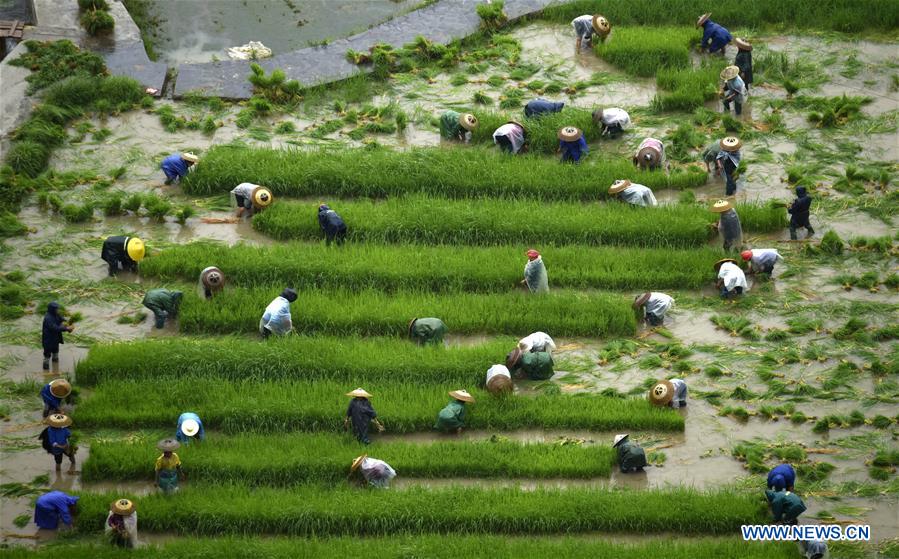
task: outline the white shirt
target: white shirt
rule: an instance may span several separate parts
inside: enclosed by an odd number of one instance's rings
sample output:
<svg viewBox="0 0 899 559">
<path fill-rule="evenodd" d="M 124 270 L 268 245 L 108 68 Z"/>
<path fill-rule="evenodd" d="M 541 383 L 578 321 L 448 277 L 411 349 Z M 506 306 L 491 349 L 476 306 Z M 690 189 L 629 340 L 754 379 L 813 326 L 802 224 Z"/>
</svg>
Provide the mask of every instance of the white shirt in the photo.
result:
<svg viewBox="0 0 899 559">
<path fill-rule="evenodd" d="M 668 405 L 673 408 L 679 408 L 682 400 L 685 404 L 687 397 L 687 385 L 683 380 L 674 378 L 669 380 L 674 389 L 674 396 Z"/>
<path fill-rule="evenodd" d="M 556 346 L 552 338 L 546 333 L 538 331 L 533 333 L 519 341 L 519 347 L 525 352 L 529 352 L 533 350 L 540 351 L 551 352 L 555 350 Z M 525 347 L 521 347 L 523 343 Z"/>
<path fill-rule="evenodd" d="M 645 306 L 645 310 L 647 314 L 652 314 L 660 318 L 665 316 L 666 314 L 674 304 L 674 299 L 670 296 L 666 294 L 658 292 L 651 292 L 650 297 Z"/>
<path fill-rule="evenodd" d="M 633 183 L 619 194 L 619 197 L 624 201 L 631 204 L 646 207 L 657 206 L 657 201 L 651 189 L 643 185 Z"/>
<path fill-rule="evenodd" d="M 629 115 L 627 112 L 620 108 L 608 108 L 603 110 L 601 122 L 607 126 L 618 124 L 625 130 L 629 128 L 631 123 Z"/>
<path fill-rule="evenodd" d="M 518 154 L 524 143 L 524 131 L 522 127 L 516 124 L 508 123 L 501 126 L 493 133 L 494 143 L 498 143 L 496 138 L 504 136 L 508 138 L 512 144 L 514 154 Z"/>
<path fill-rule="evenodd" d="M 128 537 L 133 544 L 137 544 L 137 539 L 138 535 L 137 530 L 137 511 L 133 511 L 132 514 L 123 517 L 123 521 Z M 109 510 L 107 517 L 104 531 L 107 533 L 112 532 L 113 528 L 109 524 L 109 519 L 112 517 L 113 513 Z"/>
<path fill-rule="evenodd" d="M 778 261 L 783 261 L 783 258 L 776 249 L 752 249 L 752 256 L 750 261 L 754 269 L 755 268 L 763 267 L 768 264 L 772 264 Z"/>
<path fill-rule="evenodd" d="M 497 376 L 503 376 L 508 377 L 511 381 L 511 375 L 508 369 L 505 365 L 495 364 L 488 369 L 486 379 L 486 384 L 489 384 L 492 379 Z"/>
<path fill-rule="evenodd" d="M 725 262 L 720 267 L 718 275 L 718 279 L 723 280 L 724 287 L 729 291 L 731 291 L 737 287 L 742 287 L 744 290 L 747 289 L 747 282 L 743 271 L 736 265 L 730 262 Z"/>
<path fill-rule="evenodd" d="M 252 195 L 254 189 L 259 186 L 254 184 L 245 182 L 246 183 L 241 183 L 232 190 L 231 193 L 237 195 L 242 196 L 245 198 L 250 198 Z"/>
<path fill-rule="evenodd" d="M 290 302 L 284 297 L 278 296 L 267 306 L 261 320 L 260 326 L 264 326 L 270 330 L 275 334 L 281 335 L 289 332 L 292 326 L 290 308 Z"/>
<path fill-rule="evenodd" d="M 395 470 L 388 464 L 382 460 L 366 457 L 362 462 L 360 466 L 361 472 L 364 478 L 368 481 L 376 480 L 384 482 L 388 482 L 396 476 Z"/>
</svg>

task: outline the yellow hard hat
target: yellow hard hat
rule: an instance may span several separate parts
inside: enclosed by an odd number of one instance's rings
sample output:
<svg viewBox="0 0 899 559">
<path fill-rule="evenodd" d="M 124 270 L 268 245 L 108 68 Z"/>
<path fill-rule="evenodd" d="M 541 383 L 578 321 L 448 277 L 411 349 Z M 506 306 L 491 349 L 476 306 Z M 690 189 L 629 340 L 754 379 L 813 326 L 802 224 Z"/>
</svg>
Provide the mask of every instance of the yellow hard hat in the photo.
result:
<svg viewBox="0 0 899 559">
<path fill-rule="evenodd" d="M 252 196 L 253 204 L 258 208 L 264 208 L 270 205 L 273 201 L 273 196 L 270 190 L 261 186 L 254 189 Z"/>
<path fill-rule="evenodd" d="M 126 247 L 127 254 L 134 262 L 139 262 L 145 257 L 145 246 L 143 241 L 140 238 L 134 237 L 128 240 Z"/>
</svg>

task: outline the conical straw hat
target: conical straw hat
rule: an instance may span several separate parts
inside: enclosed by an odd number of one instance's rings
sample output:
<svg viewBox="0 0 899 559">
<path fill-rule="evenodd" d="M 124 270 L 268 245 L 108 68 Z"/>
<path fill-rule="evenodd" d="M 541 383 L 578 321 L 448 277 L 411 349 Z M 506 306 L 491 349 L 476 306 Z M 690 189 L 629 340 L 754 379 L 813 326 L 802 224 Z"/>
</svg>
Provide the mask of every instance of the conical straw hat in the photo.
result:
<svg viewBox="0 0 899 559">
<path fill-rule="evenodd" d="M 613 447 L 617 447 L 622 441 L 626 440 L 629 436 L 629 434 L 624 433 L 626 434 L 619 434 L 614 437 L 613 443 Z"/>
<path fill-rule="evenodd" d="M 47 418 L 47 422 L 51 427 L 58 428 L 62 428 L 70 426 L 72 423 L 72 419 L 68 416 L 64 414 L 52 414 Z"/>
<path fill-rule="evenodd" d="M 450 391 L 448 394 L 455 399 L 460 401 L 473 403 L 475 401 L 473 397 L 465 390 L 458 390 Z"/>
<path fill-rule="evenodd" d="M 58 398 L 64 398 L 68 396 L 71 392 L 71 386 L 69 382 L 65 379 L 59 378 L 60 379 L 55 379 L 49 383 L 50 389 L 52 395 Z"/>
<path fill-rule="evenodd" d="M 253 190 L 252 195 L 253 204 L 259 208 L 264 208 L 270 205 L 273 201 L 273 196 L 271 192 L 267 187 L 259 186 Z"/>
<path fill-rule="evenodd" d="M 718 213 L 722 213 L 732 209 L 733 205 L 729 200 L 724 199 L 720 199 L 713 203 L 710 209 L 713 212 Z"/>
<path fill-rule="evenodd" d="M 467 113 L 460 115 L 459 120 L 459 124 L 468 131 L 472 131 L 478 127 L 478 120 L 474 115 Z"/>
<path fill-rule="evenodd" d="M 739 75 L 739 69 L 736 65 L 732 65 L 724 68 L 720 73 L 720 79 L 724 81 L 728 81 L 734 78 Z"/>
<path fill-rule="evenodd" d="M 714 268 L 717 272 L 719 269 L 723 264 L 723 263 L 727 263 L 727 262 L 736 264 L 735 260 L 731 258 L 726 258 L 720 260 L 714 264 Z"/>
<path fill-rule="evenodd" d="M 180 448 L 180 443 L 175 439 L 168 438 L 160 440 L 157 444 L 157 449 L 158 449 L 164 452 L 171 452 Z"/>
<path fill-rule="evenodd" d="M 634 309 L 638 309 L 647 303 L 651 296 L 651 292 L 646 292 L 637 296 L 634 301 L 633 306 Z"/>
<path fill-rule="evenodd" d="M 734 42 L 739 50 L 752 51 L 753 47 L 749 42 L 742 38 L 736 38 Z"/>
<path fill-rule="evenodd" d="M 135 511 L 135 506 L 133 502 L 127 499 L 122 498 L 115 501 L 111 504 L 110 508 L 111 512 L 118 515 L 125 516 L 129 516 Z"/>
<path fill-rule="evenodd" d="M 359 397 L 368 399 L 372 397 L 372 395 L 360 387 L 346 394 L 346 396 Z"/>
<path fill-rule="evenodd" d="M 610 23 L 603 15 L 595 14 L 592 19 L 592 26 L 598 35 L 605 36 L 609 34 L 611 27 Z"/>
<path fill-rule="evenodd" d="M 711 14 L 710 12 L 702 15 L 698 18 L 696 25 L 696 27 L 701 27 L 709 18 Z"/>
<path fill-rule="evenodd" d="M 730 152 L 735 152 L 739 150 L 742 146 L 742 142 L 739 138 L 731 136 L 732 137 L 726 137 L 719 141 L 719 146 L 724 150 Z"/>
<path fill-rule="evenodd" d="M 577 128 L 572 126 L 567 126 L 560 129 L 558 133 L 558 138 L 563 141 L 570 142 L 579 140 L 583 135 L 581 131 Z"/>
<path fill-rule="evenodd" d="M 189 437 L 195 436 L 199 431 L 199 424 L 196 420 L 192 419 L 187 419 L 182 422 L 181 429 L 183 434 Z"/>
<path fill-rule="evenodd" d="M 674 388 L 672 383 L 667 380 L 663 380 L 656 383 L 650 390 L 649 396 L 650 400 L 654 405 L 661 406 L 667 405 L 672 399 L 674 395 Z"/>
<path fill-rule="evenodd" d="M 609 194 L 617 194 L 623 191 L 633 184 L 629 180 L 625 179 L 619 179 L 614 182 L 611 186 L 608 191 Z"/>
<path fill-rule="evenodd" d="M 364 454 L 359 456 L 354 459 L 351 465 L 351 472 L 355 472 L 360 466 L 363 461 L 367 458 L 367 454 Z"/>
</svg>

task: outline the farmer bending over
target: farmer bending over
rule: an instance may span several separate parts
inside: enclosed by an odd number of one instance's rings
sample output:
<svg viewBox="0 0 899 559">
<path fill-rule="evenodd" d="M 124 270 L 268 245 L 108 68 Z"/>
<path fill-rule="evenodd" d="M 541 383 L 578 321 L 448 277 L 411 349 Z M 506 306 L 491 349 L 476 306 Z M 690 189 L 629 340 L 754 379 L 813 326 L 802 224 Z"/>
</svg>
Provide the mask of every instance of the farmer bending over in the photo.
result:
<svg viewBox="0 0 899 559">
<path fill-rule="evenodd" d="M 634 299 L 633 308 L 638 311 L 642 310 L 643 318 L 650 326 L 659 326 L 663 324 L 665 316 L 674 304 L 674 299 L 669 295 L 659 292 L 645 292 Z"/>
<path fill-rule="evenodd" d="M 252 216 L 256 212 L 268 207 L 273 201 L 273 194 L 268 188 L 251 183 L 245 182 L 235 187 L 231 192 L 234 196 L 237 208 L 236 213 L 236 217 L 242 217 L 246 211 L 248 216 Z"/>
<path fill-rule="evenodd" d="M 688 392 L 686 383 L 682 379 L 672 378 L 673 379 L 659 381 L 650 389 L 649 398 L 651 403 L 657 406 L 667 406 L 675 409 L 687 406 L 687 396 Z"/>
<path fill-rule="evenodd" d="M 736 265 L 736 261 L 730 258 L 721 260 L 715 264 L 715 268 L 717 275 L 717 280 L 716 287 L 720 288 L 721 297 L 725 299 L 731 299 L 742 294 L 747 287 L 745 276 L 742 270 Z"/>
<path fill-rule="evenodd" d="M 467 113 L 463 114 L 450 110 L 446 110 L 440 117 L 440 134 L 442 139 L 452 141 L 460 141 L 467 144 L 471 141 L 472 133 L 478 126 L 478 119 L 473 115 Z"/>
<path fill-rule="evenodd" d="M 443 343 L 444 336 L 447 330 L 446 325 L 438 318 L 431 317 L 427 318 L 413 318 L 408 325 L 408 334 L 411 340 L 420 345 L 439 345 Z"/>
<path fill-rule="evenodd" d="M 190 412 L 185 412 L 180 415 L 178 419 L 176 433 L 176 441 L 185 444 L 189 444 L 191 440 L 195 438 L 202 442 L 205 438 L 205 431 L 201 419 L 196 413 Z"/>
<path fill-rule="evenodd" d="M 660 140 L 653 138 L 645 138 L 640 144 L 633 158 L 634 165 L 644 170 L 652 170 L 663 167 L 668 168 L 669 165 L 666 158 L 664 145 Z"/>
<path fill-rule="evenodd" d="M 51 491 L 38 497 L 35 503 L 34 522 L 40 529 L 56 530 L 61 522 L 66 527 L 71 528 L 74 523 L 74 518 L 77 514 L 77 503 L 80 497 L 69 495 L 61 491 Z"/>
<path fill-rule="evenodd" d="M 376 488 L 383 489 L 389 488 L 389 483 L 396 475 L 396 471 L 388 464 L 382 460 L 371 458 L 364 454 L 354 459 L 351 465 L 350 476 L 351 481 L 355 477 L 361 484 Z"/>
<path fill-rule="evenodd" d="M 810 223 L 810 207 L 813 199 L 807 195 L 805 186 L 797 186 L 795 190 L 797 198 L 792 203 L 788 210 L 790 217 L 790 223 L 789 227 L 791 240 L 797 240 L 797 228 L 805 228 L 807 232 L 806 238 L 810 238 L 814 235 L 814 231 Z"/>
<path fill-rule="evenodd" d="M 326 237 L 326 242 L 328 246 L 336 239 L 337 245 L 342 245 L 345 239 L 347 231 L 347 227 L 341 216 L 335 211 L 325 204 L 320 204 L 318 211 L 318 219 L 320 227 Z"/>
<path fill-rule="evenodd" d="M 199 281 L 206 299 L 210 299 L 215 294 L 223 291 L 225 281 L 225 277 L 222 271 L 216 267 L 211 266 L 203 269 L 200 275 Z"/>
<path fill-rule="evenodd" d="M 521 152 L 524 147 L 526 136 L 526 132 L 523 126 L 519 122 L 511 121 L 496 129 L 493 135 L 494 143 L 499 146 L 502 152 L 513 154 L 517 154 Z"/>
<path fill-rule="evenodd" d="M 635 206 L 646 207 L 658 206 L 657 201 L 651 189 L 641 184 L 633 183 L 629 180 L 624 179 L 622 180 L 616 180 L 610 187 L 608 191 L 610 195 L 616 196 L 618 200 L 628 203 Z"/>
<path fill-rule="evenodd" d="M 611 26 L 607 19 L 601 15 L 591 15 L 587 14 L 575 18 L 571 23 L 576 35 L 576 48 L 579 52 L 582 46 L 587 47 L 592 46 L 593 36 L 598 35 L 603 42 L 610 32 Z"/>
<path fill-rule="evenodd" d="M 631 121 L 628 113 L 620 108 L 615 107 L 611 108 L 601 108 L 595 109 L 592 115 L 594 123 L 601 128 L 601 135 L 607 135 L 613 137 L 618 136 L 630 127 Z"/>
<path fill-rule="evenodd" d="M 119 269 L 136 272 L 138 268 L 138 263 L 142 260 L 145 255 L 145 246 L 142 240 L 136 237 L 116 236 L 111 236 L 104 241 L 101 252 L 101 259 L 105 261 L 108 265 L 108 272 L 109 276 L 115 276 Z"/>
<path fill-rule="evenodd" d="M 266 308 L 259 324 L 259 329 L 260 333 L 264 339 L 273 335 L 286 335 L 293 329 L 292 320 L 290 309 L 290 304 L 296 301 L 298 297 L 297 292 L 291 288 L 285 288 L 280 295 L 273 300 Z"/>
<path fill-rule="evenodd" d="M 731 42 L 733 38 L 729 31 L 722 26 L 709 20 L 711 13 L 705 13 L 697 19 L 696 27 L 704 29 L 703 36 L 700 45 L 701 49 L 711 54 L 716 53 L 724 55 L 726 46 Z"/>
<path fill-rule="evenodd" d="M 788 490 L 793 492 L 796 476 L 795 471 L 790 464 L 780 464 L 769 471 L 767 478 L 767 486 L 769 490 L 778 491 Z"/>
<path fill-rule="evenodd" d="M 543 352 L 552 353 L 556 348 L 554 341 L 549 335 L 541 331 L 537 331 L 519 340 L 517 347 L 521 349 L 524 352 Z"/>
<path fill-rule="evenodd" d="M 643 449 L 637 444 L 629 440 L 629 434 L 620 434 L 615 436 L 612 447 L 617 449 L 617 456 L 619 468 L 622 473 L 628 473 L 642 471 L 647 465 L 645 453 Z"/>
<path fill-rule="evenodd" d="M 533 118 L 548 114 L 561 112 L 564 107 L 564 102 L 554 102 L 540 98 L 530 101 L 525 105 L 524 112 L 525 116 L 529 118 Z"/>
<path fill-rule="evenodd" d="M 505 393 L 510 393 L 514 390 L 510 372 L 506 366 L 499 364 L 494 364 L 488 370 L 486 376 L 486 389 L 493 395 L 499 395 Z"/>
<path fill-rule="evenodd" d="M 155 319 L 155 327 L 159 329 L 163 328 L 167 319 L 177 317 L 183 296 L 182 291 L 172 291 L 161 288 L 148 290 L 141 304 L 153 312 Z"/>
<path fill-rule="evenodd" d="M 581 130 L 572 126 L 561 128 L 558 133 L 559 143 L 559 150 L 561 153 L 561 163 L 569 162 L 578 163 L 581 157 L 589 153 L 589 148 Z"/>
<path fill-rule="evenodd" d="M 443 432 L 454 432 L 460 435 L 465 425 L 466 407 L 466 403 L 474 403 L 474 398 L 466 391 L 461 389 L 448 392 L 452 399 L 438 414 L 434 428 Z"/>
<path fill-rule="evenodd" d="M 552 377 L 554 362 L 550 353 L 545 351 L 525 351 L 519 346 L 507 355 L 506 362 L 506 367 L 515 374 L 520 377 L 526 376 L 529 380 L 546 380 Z"/>
<path fill-rule="evenodd" d="M 161 168 L 166 176 L 165 185 L 170 185 L 175 182 L 179 182 L 189 171 L 192 166 L 198 162 L 199 157 L 192 153 L 185 153 L 181 154 L 176 152 L 163 160 L 161 164 Z"/>
<path fill-rule="evenodd" d="M 71 385 L 66 379 L 58 378 L 48 383 L 40 390 L 40 395 L 44 403 L 43 416 L 45 419 L 48 415 L 61 413 L 61 408 L 62 402 L 71 392 Z"/>
<path fill-rule="evenodd" d="M 782 262 L 783 258 L 776 249 L 754 249 L 742 251 L 741 255 L 742 260 L 748 263 L 748 274 L 763 274 L 772 275 L 776 262 Z"/>
<path fill-rule="evenodd" d="M 806 510 L 806 506 L 800 497 L 789 490 L 779 491 L 766 490 L 765 494 L 770 506 L 773 517 L 773 521 L 777 524 L 782 523 L 788 525 L 797 525 L 799 515 Z"/>
</svg>

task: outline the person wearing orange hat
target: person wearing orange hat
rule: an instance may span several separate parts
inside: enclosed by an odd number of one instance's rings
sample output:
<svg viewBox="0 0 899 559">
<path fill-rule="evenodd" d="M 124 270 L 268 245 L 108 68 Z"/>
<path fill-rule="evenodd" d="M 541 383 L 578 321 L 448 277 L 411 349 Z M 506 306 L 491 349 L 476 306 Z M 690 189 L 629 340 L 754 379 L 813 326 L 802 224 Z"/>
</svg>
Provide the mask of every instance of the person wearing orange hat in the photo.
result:
<svg viewBox="0 0 899 559">
<path fill-rule="evenodd" d="M 741 254 L 743 261 L 748 263 L 748 268 L 747 272 L 750 274 L 763 274 L 772 275 L 776 262 L 782 262 L 783 258 L 776 249 L 752 249 L 743 251 Z"/>
<path fill-rule="evenodd" d="M 60 378 L 51 381 L 45 385 L 39 393 L 44 403 L 43 416 L 45 418 L 52 413 L 56 414 L 61 412 L 62 403 L 65 398 L 68 397 L 72 390 L 71 385 L 66 379 Z"/>
<path fill-rule="evenodd" d="M 374 488 L 383 489 L 389 488 L 389 484 L 392 479 L 396 477 L 396 471 L 387 463 L 378 459 L 372 458 L 365 454 L 354 459 L 351 465 L 349 480 L 352 480 L 355 475 L 360 483 Z"/>
<path fill-rule="evenodd" d="M 607 19 L 601 15 L 591 15 L 587 14 L 575 18 L 571 23 L 576 35 L 576 48 L 579 52 L 582 46 L 591 46 L 594 34 L 599 37 L 603 42 L 610 32 L 611 26 Z"/>
<path fill-rule="evenodd" d="M 465 425 L 466 411 L 466 403 L 474 403 L 474 398 L 466 391 L 461 389 L 448 392 L 452 399 L 438 414 L 434 428 L 440 431 L 461 433 Z"/>
<path fill-rule="evenodd" d="M 352 398 L 347 410 L 344 425 L 344 430 L 348 429 L 351 422 L 354 434 L 361 443 L 367 445 L 371 442 L 368 435 L 370 423 L 374 423 L 379 432 L 383 432 L 385 429 L 381 422 L 377 419 L 377 415 L 370 402 L 372 395 L 360 387 L 346 394 Z"/>
<path fill-rule="evenodd" d="M 735 260 L 727 258 L 719 261 L 714 265 L 717 277 L 716 287 L 720 289 L 721 297 L 725 299 L 731 299 L 743 294 L 744 290 L 748 288 L 744 272 L 737 265 Z"/>
<path fill-rule="evenodd" d="M 651 326 L 659 326 L 663 324 L 665 316 L 674 303 L 674 299 L 670 296 L 666 294 L 658 292 L 645 292 L 634 299 L 633 308 L 638 311 L 642 311 L 644 315 L 644 320 Z"/>
<path fill-rule="evenodd" d="M 696 27 L 700 27 L 704 30 L 702 39 L 699 47 L 711 54 L 718 53 L 724 56 L 726 47 L 733 39 L 729 31 L 722 26 L 710 20 L 711 13 L 705 13 L 697 19 Z"/>
<path fill-rule="evenodd" d="M 524 269 L 524 278 L 520 284 L 527 286 L 531 293 L 543 293 L 549 291 L 548 284 L 548 278 L 546 268 L 539 252 L 533 249 L 529 249 L 526 253 L 528 260 Z"/>
</svg>

